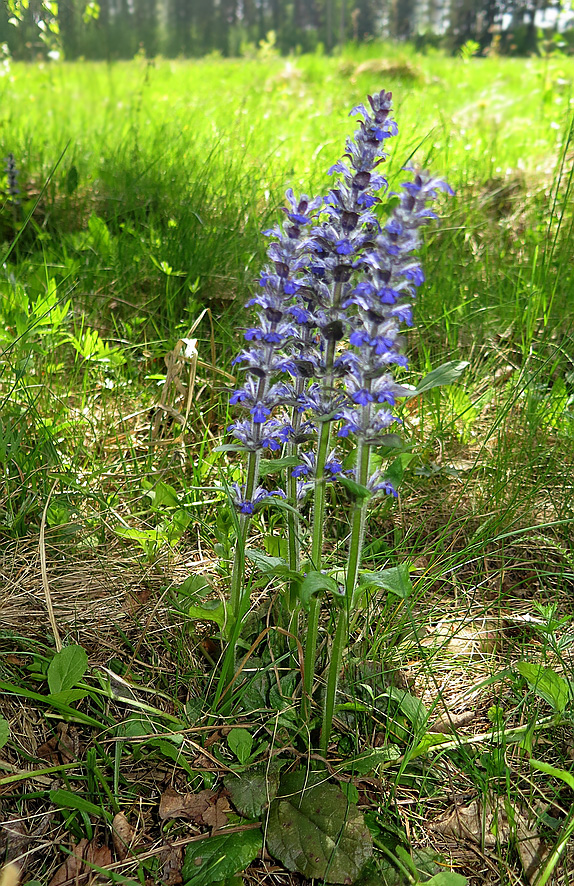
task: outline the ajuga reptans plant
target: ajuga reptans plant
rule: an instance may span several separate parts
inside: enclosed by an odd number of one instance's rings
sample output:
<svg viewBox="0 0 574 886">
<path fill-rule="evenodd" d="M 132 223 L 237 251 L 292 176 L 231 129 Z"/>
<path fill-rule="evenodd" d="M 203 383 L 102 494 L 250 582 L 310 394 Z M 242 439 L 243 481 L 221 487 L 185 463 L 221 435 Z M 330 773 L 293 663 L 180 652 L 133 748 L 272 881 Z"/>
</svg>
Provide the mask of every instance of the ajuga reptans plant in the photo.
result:
<svg viewBox="0 0 574 886">
<path fill-rule="evenodd" d="M 244 374 L 243 384 L 231 393 L 231 403 L 244 412 L 229 428 L 247 459 L 244 483 L 233 483 L 229 491 L 238 516 L 238 535 L 230 593 L 231 618 L 239 625 L 250 604 L 245 578 L 245 549 L 252 517 L 265 506 L 282 507 L 286 516 L 289 558 L 280 571 L 286 580 L 284 600 L 288 618 L 287 635 L 296 638 L 302 617 L 306 617 L 304 651 L 303 710 L 308 715 L 313 688 L 321 601 L 327 593 L 337 611 L 337 627 L 332 646 L 322 730 L 323 750 L 329 741 L 338 677 L 348 629 L 349 613 L 356 601 L 368 503 L 376 495 L 398 496 L 385 471 L 371 469 L 372 448 L 382 446 L 399 420 L 393 410 L 398 400 L 412 395 L 414 388 L 397 383 L 392 370 L 407 368 L 402 328 L 412 325 L 416 289 L 425 281 L 418 254 L 421 227 L 437 216 L 429 207 L 440 189 L 453 193 L 446 184 L 417 169 L 409 169 L 410 177 L 394 195 L 381 171 L 390 139 L 398 133 L 392 114 L 392 95 L 383 90 L 350 112 L 360 118 L 353 137 L 347 139 L 344 156 L 329 171 L 335 182 L 326 196 L 312 199 L 286 191 L 285 219 L 269 231 L 268 263 L 261 273 L 258 291 L 247 304 L 256 309 L 256 321 L 245 332 L 246 345 L 234 362 Z M 342 584 L 323 570 L 327 484 L 342 483 L 352 500 L 345 580 Z M 301 518 L 307 497 L 312 498 L 310 535 L 301 532 Z M 269 482 L 270 476 L 286 475 L 284 486 Z"/>
</svg>

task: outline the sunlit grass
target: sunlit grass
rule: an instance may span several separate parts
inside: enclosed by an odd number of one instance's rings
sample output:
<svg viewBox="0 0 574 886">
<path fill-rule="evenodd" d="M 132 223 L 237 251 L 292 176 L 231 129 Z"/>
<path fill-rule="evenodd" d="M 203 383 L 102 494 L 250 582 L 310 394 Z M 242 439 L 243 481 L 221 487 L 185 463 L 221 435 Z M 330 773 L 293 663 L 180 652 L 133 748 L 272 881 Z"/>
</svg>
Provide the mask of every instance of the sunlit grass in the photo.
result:
<svg viewBox="0 0 574 886">
<path fill-rule="evenodd" d="M 380 815 L 393 817 L 395 796 L 418 789 L 411 841 L 425 846 L 427 818 L 439 813 L 449 778 L 473 796 L 503 795 L 518 804 L 529 774 L 524 749 L 513 743 L 506 769 L 506 733 L 492 724 L 496 702 L 505 730 L 536 725 L 550 710 L 513 670 L 517 659 L 532 658 L 572 679 L 568 640 L 574 578 L 572 482 L 574 455 L 572 144 L 572 59 L 454 59 L 373 45 L 333 58 L 319 56 L 249 61 L 148 62 L 13 67 L 11 78 L 0 79 L 0 148 L 15 157 L 23 196 L 19 213 L 3 198 L 0 208 L 1 271 L 0 531 L 7 553 L 6 649 L 26 656 L 2 662 L 2 678 L 19 687 L 37 688 L 54 647 L 39 605 L 47 586 L 36 562 L 40 526 L 47 537 L 48 578 L 67 637 L 89 648 L 88 694 L 80 706 L 111 731 L 113 719 L 99 694 L 101 664 L 146 686 L 161 712 L 139 725 L 163 732 L 217 723 L 211 704 L 221 646 L 217 628 L 190 618 L 186 578 L 210 583 L 214 598 L 227 593 L 234 526 L 217 485 L 240 478 L 238 462 L 214 451 L 231 420 L 226 395 L 245 317 L 243 307 L 265 257 L 263 230 L 276 220 L 286 186 L 313 194 L 329 187 L 328 170 L 353 126 L 346 113 L 371 90 L 393 89 L 400 132 L 386 170 L 394 184 L 411 156 L 448 180 L 457 192 L 426 237 L 423 260 L 427 276 L 408 341 L 411 382 L 447 359 L 470 362 L 460 383 L 411 402 L 401 415 L 408 451 L 396 469 L 401 476 L 399 505 L 379 504 L 370 514 L 365 563 L 369 571 L 409 563 L 415 592 L 408 601 L 378 593 L 355 613 L 341 688 L 345 701 L 374 704 L 365 712 L 338 711 L 336 756 L 344 757 L 382 741 L 400 744 L 403 762 L 377 771 L 387 788 Z M 255 573 L 251 656 L 229 702 L 236 718 L 249 718 L 266 748 L 303 747 L 304 725 L 296 722 L 297 688 L 271 632 L 261 640 L 277 588 Z M 198 790 L 216 781 L 208 769 L 190 777 L 191 745 L 137 748 L 107 734 L 91 749 L 120 807 L 143 800 L 150 829 L 157 764 Z M 392 710 L 383 671 L 424 701 L 432 715 L 471 713 L 470 725 L 454 729 L 487 736 L 472 745 L 409 762 L 417 731 Z M 327 567 L 340 568 L 350 504 L 344 493 L 332 491 L 325 545 Z M 281 548 L 282 523 L 263 517 L 256 519 L 254 545 Z M 197 338 L 197 374 L 184 428 L 192 364 L 174 359 L 180 338 Z M 37 759 L 23 727 L 8 747 L 16 766 Z M 73 786 L 94 802 L 109 803 L 90 775 L 73 775 Z M 567 743 L 549 741 L 536 752 L 567 768 Z M 521 877 L 516 853 L 499 862 L 501 883 Z M 89 594 L 93 575 L 110 590 L 96 607 Z M 68 815 L 69 831 L 78 840 L 88 832 L 81 816 Z M 236 763 L 221 735 L 213 746 L 225 766 Z M 184 535 L 170 534 L 180 509 L 190 518 Z M 325 617 L 320 632 L 323 656 L 334 628 Z M 554 797 L 555 789 L 538 774 L 539 795 Z M 159 505 L 151 496 L 160 480 L 168 489 Z M 20 797 L 24 811 L 49 797 Z M 125 715 L 124 701 L 113 698 L 115 718 Z M 565 622 L 557 627 L 549 613 L 553 604 Z M 69 621 L 70 591 L 80 603 Z"/>
</svg>

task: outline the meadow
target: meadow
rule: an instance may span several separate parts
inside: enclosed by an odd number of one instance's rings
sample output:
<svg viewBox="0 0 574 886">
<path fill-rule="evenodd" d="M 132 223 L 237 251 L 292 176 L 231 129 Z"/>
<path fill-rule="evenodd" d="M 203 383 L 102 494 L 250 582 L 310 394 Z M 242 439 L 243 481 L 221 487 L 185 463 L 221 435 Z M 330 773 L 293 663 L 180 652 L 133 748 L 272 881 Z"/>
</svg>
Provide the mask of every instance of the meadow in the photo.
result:
<svg viewBox="0 0 574 886">
<path fill-rule="evenodd" d="M 15 65 L 0 79 L 1 156 L 13 156 L 19 194 L 0 178 L 0 465 L 0 654 L 0 860 L 18 861 L 25 882 L 58 885 L 103 877 L 116 883 L 287 884 L 319 882 L 471 884 L 570 883 L 574 874 L 574 801 L 572 709 L 573 682 L 574 244 L 574 61 L 569 58 L 454 58 L 375 44 L 335 56 L 276 57 L 270 44 L 255 59 Z M 348 110 L 381 88 L 392 90 L 398 129 L 384 173 L 397 188 L 410 161 L 448 181 L 456 196 L 438 200 L 438 220 L 425 230 L 421 257 L 426 277 L 407 338 L 409 367 L 400 379 L 414 385 L 441 363 L 461 366 L 453 383 L 410 399 L 401 410 L 403 445 L 385 454 L 399 492 L 370 506 L 362 565 L 372 575 L 407 568 L 409 589 L 383 580 L 361 598 L 348 632 L 330 743 L 321 749 L 318 733 L 336 610 L 322 605 L 316 673 L 309 709 L 301 708 L 301 653 L 271 628 L 282 585 L 277 561 L 284 553 L 285 515 L 263 510 L 252 521 L 250 542 L 260 553 L 247 567 L 251 605 L 230 670 L 227 601 L 238 525 L 224 489 L 243 475 L 241 456 L 223 451 L 235 410 L 228 405 L 248 310 L 269 242 L 261 233 L 279 220 L 286 190 L 322 195 L 354 124 Z M 284 809 L 278 799 L 303 790 L 297 775 L 304 772 L 332 818 L 342 791 L 348 805 L 335 833 L 305 810 L 301 841 L 326 833 L 325 866 L 304 867 L 290 844 L 267 838 Z M 334 485 L 328 488 L 324 564 L 332 576 L 341 572 L 352 494 Z M 375 847 L 360 874 L 344 839 Z"/>
</svg>

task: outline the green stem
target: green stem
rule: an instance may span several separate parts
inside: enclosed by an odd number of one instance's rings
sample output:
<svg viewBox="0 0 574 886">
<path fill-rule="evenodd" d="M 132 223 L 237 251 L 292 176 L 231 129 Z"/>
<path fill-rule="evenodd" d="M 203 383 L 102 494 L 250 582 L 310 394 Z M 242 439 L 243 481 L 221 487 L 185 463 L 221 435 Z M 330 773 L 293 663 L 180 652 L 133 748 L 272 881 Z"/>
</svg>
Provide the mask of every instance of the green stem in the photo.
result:
<svg viewBox="0 0 574 886">
<path fill-rule="evenodd" d="M 315 484 L 315 495 L 313 515 L 313 525 L 311 559 L 313 568 L 317 572 L 321 571 L 322 561 L 323 529 L 325 509 L 325 487 L 324 470 L 330 439 L 330 423 L 324 421 L 321 425 L 316 459 Z M 310 702 L 313 687 L 320 609 L 320 601 L 318 597 L 313 597 L 310 602 L 304 660 L 304 690 L 302 698 L 304 715 L 307 720 L 310 712 Z"/>
<path fill-rule="evenodd" d="M 355 499 L 352 519 L 345 587 L 345 597 L 338 615 L 337 626 L 331 652 L 328 672 L 321 738 L 322 755 L 326 757 L 331 733 L 337 690 L 343 655 L 348 638 L 349 613 L 352 606 L 357 584 L 364 540 L 367 504 L 368 498 Z M 366 486 L 369 477 L 370 447 L 359 438 L 357 446 L 355 477 L 359 485 Z"/>
<path fill-rule="evenodd" d="M 239 529 L 235 548 L 230 590 L 230 607 L 234 618 L 239 618 L 241 613 L 243 592 L 243 584 L 245 561 L 245 549 L 247 538 L 247 533 L 251 518 L 249 514 L 241 514 L 239 518 Z M 248 460 L 248 468 L 245 493 L 245 497 L 247 501 L 251 500 L 257 481 L 260 455 L 258 451 L 249 453 Z"/>
</svg>

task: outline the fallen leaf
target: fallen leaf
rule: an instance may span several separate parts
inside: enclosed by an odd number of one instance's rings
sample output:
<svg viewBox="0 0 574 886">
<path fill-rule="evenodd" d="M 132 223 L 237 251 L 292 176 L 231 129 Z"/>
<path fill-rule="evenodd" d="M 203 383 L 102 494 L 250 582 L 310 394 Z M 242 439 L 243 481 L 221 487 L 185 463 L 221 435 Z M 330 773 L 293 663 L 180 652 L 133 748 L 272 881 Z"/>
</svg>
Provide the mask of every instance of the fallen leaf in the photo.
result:
<svg viewBox="0 0 574 886">
<path fill-rule="evenodd" d="M 79 879 L 83 874 L 87 874 L 94 870 L 93 865 L 103 868 L 112 863 L 112 857 L 110 849 L 105 845 L 99 846 L 95 837 L 91 842 L 84 838 L 73 849 L 72 853 L 60 867 L 49 882 L 48 886 L 62 886 L 66 881 Z"/>
<path fill-rule="evenodd" d="M 475 800 L 468 805 L 455 807 L 452 813 L 437 821 L 433 825 L 434 830 L 444 835 L 470 841 L 485 847 L 495 847 L 497 840 L 502 843 L 507 841 L 509 833 L 508 821 L 503 800 L 499 799 L 495 811 L 485 807 L 481 801 Z"/>
<path fill-rule="evenodd" d="M 114 817 L 112 825 L 112 835 L 114 848 L 119 861 L 123 861 L 127 856 L 133 844 L 135 836 L 135 832 L 133 828 L 129 823 L 127 818 L 123 812 L 118 812 Z"/>
<path fill-rule="evenodd" d="M 183 880 L 181 870 L 183 859 L 183 848 L 168 846 L 159 855 L 159 859 L 161 866 L 161 870 L 160 881 L 167 886 L 178 886 Z"/>
<path fill-rule="evenodd" d="M 226 825 L 228 821 L 227 814 L 231 809 L 229 802 L 226 798 L 221 796 L 203 812 L 202 816 L 204 823 L 212 828 L 212 834 Z"/>
<path fill-rule="evenodd" d="M 425 637 L 421 642 L 421 645 L 435 649 L 439 649 L 443 652 L 458 657 L 482 658 L 484 654 L 494 651 L 500 635 L 501 625 L 493 618 L 483 618 L 470 622 L 457 622 L 450 620 L 444 620 L 429 628 Z"/>
<path fill-rule="evenodd" d="M 55 735 L 37 749 L 36 754 L 39 758 L 47 760 L 54 765 L 72 762 L 79 757 L 80 745 L 78 730 L 69 724 L 61 722 L 57 727 L 57 731 Z"/>
<path fill-rule="evenodd" d="M 174 818 L 184 818 L 199 824 L 204 821 L 203 814 L 212 803 L 213 799 L 216 795 L 213 791 L 207 789 L 195 794 L 191 793 L 181 794 L 172 788 L 167 788 L 162 795 L 160 800 L 159 815 L 160 819 L 163 820 Z"/>
<path fill-rule="evenodd" d="M 22 818 L 18 817 L 13 819 L 8 819 L 0 824 L 0 855 L 3 861 L 10 862 L 19 856 L 25 850 L 30 838 L 29 838 Z"/>
<path fill-rule="evenodd" d="M 534 886 L 544 858 L 544 845 L 537 832 L 531 828 L 527 817 L 519 808 L 511 807 L 510 821 L 507 807 L 508 801 L 500 797 L 494 806 L 486 806 L 478 799 L 466 806 L 456 807 L 451 814 L 434 824 L 434 829 L 443 835 L 471 841 L 485 847 L 492 848 L 496 843 L 505 844 L 512 838 L 515 842 L 524 873 L 529 883 Z"/>
<path fill-rule="evenodd" d="M 544 858 L 546 854 L 543 842 L 536 831 L 532 830 L 523 816 L 519 816 L 516 822 L 516 845 L 518 853 L 523 869 L 525 875 L 529 883 L 533 886 L 540 871 Z"/>
<path fill-rule="evenodd" d="M 455 732 L 460 728 L 469 725 L 475 720 L 475 714 L 472 710 L 458 714 L 454 714 L 445 712 L 427 728 L 430 733 L 436 733 L 449 734 Z"/>
</svg>

